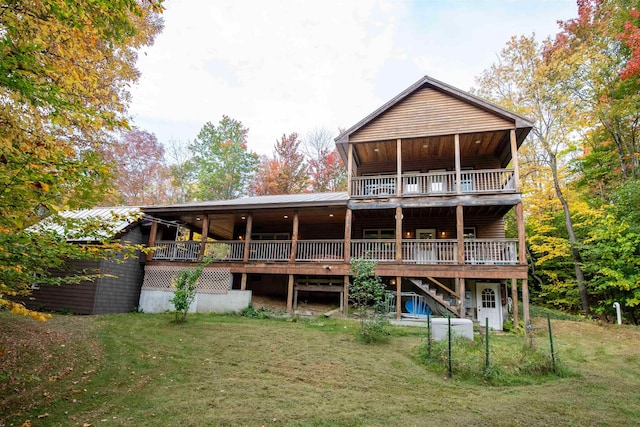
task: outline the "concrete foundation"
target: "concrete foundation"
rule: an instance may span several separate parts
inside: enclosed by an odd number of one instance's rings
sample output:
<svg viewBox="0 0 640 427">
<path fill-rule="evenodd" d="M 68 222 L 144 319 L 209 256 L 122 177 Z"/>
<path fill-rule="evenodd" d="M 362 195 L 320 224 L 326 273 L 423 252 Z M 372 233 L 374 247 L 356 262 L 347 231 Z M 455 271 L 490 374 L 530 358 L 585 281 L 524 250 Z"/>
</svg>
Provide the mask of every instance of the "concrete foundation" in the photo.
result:
<svg viewBox="0 0 640 427">
<path fill-rule="evenodd" d="M 203 313 L 210 312 L 238 312 L 250 305 L 252 293 L 251 291 L 230 290 L 225 294 L 216 294 L 198 293 L 190 307 L 188 312 L 199 312 Z M 169 291 L 151 290 L 146 290 L 142 289 L 140 296 L 139 307 L 144 313 L 158 313 L 175 310 L 170 300 L 173 296 L 173 292 Z"/>
</svg>

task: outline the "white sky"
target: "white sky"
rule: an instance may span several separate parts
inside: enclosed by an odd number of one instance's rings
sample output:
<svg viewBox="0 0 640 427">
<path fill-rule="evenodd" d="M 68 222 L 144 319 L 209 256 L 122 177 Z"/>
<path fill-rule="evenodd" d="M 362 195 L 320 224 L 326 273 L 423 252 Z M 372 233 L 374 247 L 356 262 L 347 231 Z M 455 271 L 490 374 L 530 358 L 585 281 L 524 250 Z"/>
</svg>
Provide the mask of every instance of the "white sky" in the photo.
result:
<svg viewBox="0 0 640 427">
<path fill-rule="evenodd" d="M 217 124 L 224 114 L 241 121 L 249 130 L 249 150 L 269 155 L 277 138 L 294 131 L 303 136 L 322 126 L 337 136 L 339 127 L 348 128 L 427 74 L 464 91 L 474 86 L 474 78 L 495 61 L 510 36 L 535 33 L 540 40 L 558 31 L 557 21 L 577 16 L 576 0 L 304 0 L 168 0 L 164 14 L 165 27 L 153 46 L 140 53 L 138 65 L 142 77 L 132 90 L 133 100 L 130 110 L 135 125 L 154 134 L 163 145 L 172 139 L 186 143 L 193 140 L 207 120 Z"/>
</svg>

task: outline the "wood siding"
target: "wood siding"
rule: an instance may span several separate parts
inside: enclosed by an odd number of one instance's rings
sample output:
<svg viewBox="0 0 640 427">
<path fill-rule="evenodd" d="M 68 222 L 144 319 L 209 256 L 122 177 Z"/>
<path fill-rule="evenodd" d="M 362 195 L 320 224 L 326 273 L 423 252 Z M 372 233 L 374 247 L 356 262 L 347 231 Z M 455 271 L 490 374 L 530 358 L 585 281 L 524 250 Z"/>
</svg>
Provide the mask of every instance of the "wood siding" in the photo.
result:
<svg viewBox="0 0 640 427">
<path fill-rule="evenodd" d="M 414 137 L 476 132 L 513 128 L 514 123 L 431 88 L 424 88 L 415 92 L 350 137 L 350 142 L 360 142 Z"/>
<path fill-rule="evenodd" d="M 424 173 L 438 169 L 455 170 L 455 161 L 452 156 L 451 158 L 436 158 L 414 159 L 403 159 L 402 166 L 404 172 L 420 172 Z M 498 158 L 490 156 L 476 157 L 463 157 L 461 159 L 461 168 L 471 168 L 475 170 L 490 169 L 495 169 L 500 167 L 500 162 Z M 387 162 L 381 162 L 361 165 L 359 169 L 359 174 L 383 174 L 387 173 L 391 174 L 396 172 L 396 164 L 394 160 Z"/>
</svg>

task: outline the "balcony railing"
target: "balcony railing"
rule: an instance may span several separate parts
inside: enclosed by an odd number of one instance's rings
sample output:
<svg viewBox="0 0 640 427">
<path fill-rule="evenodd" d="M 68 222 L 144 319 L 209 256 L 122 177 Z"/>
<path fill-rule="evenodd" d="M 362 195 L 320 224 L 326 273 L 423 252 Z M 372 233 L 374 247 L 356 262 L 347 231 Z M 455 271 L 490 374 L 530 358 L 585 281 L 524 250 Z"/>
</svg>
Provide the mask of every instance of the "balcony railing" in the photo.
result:
<svg viewBox="0 0 640 427">
<path fill-rule="evenodd" d="M 297 241 L 296 250 L 296 261 L 344 261 L 344 240 L 303 240 L 301 241 Z"/>
<path fill-rule="evenodd" d="M 409 264 L 458 264 L 457 250 L 458 245 L 455 239 L 404 239 L 402 243 L 402 262 Z M 518 265 L 517 249 L 518 241 L 514 239 L 467 239 L 464 243 L 465 264 L 488 265 Z M 295 261 L 316 262 L 344 262 L 344 241 L 340 239 L 333 240 L 297 240 Z M 396 243 L 394 239 L 360 239 L 351 241 L 351 257 L 369 259 L 379 262 L 396 262 Z M 174 241 L 157 241 L 153 260 L 184 261 L 198 261 L 200 254 L 201 242 L 195 241 L 178 242 Z M 249 261 L 285 262 L 290 260 L 292 241 L 251 241 L 249 248 Z M 216 241 L 205 243 L 205 255 L 210 257 L 215 261 L 230 261 L 239 262 L 243 261 L 245 241 Z"/>
<path fill-rule="evenodd" d="M 461 194 L 506 193 L 515 191 L 514 180 L 514 171 L 510 169 L 493 169 L 489 170 L 466 170 L 461 172 L 460 188 Z M 458 190 L 455 171 L 413 174 L 402 174 L 402 195 L 407 197 L 414 196 L 432 196 L 457 194 Z M 351 177 L 351 190 L 350 197 L 355 198 L 383 198 L 397 196 L 397 176 L 382 175 L 376 176 Z"/>
<path fill-rule="evenodd" d="M 381 239 L 377 240 L 369 239 L 364 239 L 360 240 L 351 240 L 351 254 L 352 258 L 361 258 L 368 259 L 379 262 L 391 262 L 395 261 L 395 240 L 389 239 Z"/>
<path fill-rule="evenodd" d="M 403 240 L 402 245 L 402 253 L 403 261 L 407 263 L 428 264 L 451 264 L 457 262 L 457 241 L 446 239 L 416 239 L 414 240 Z"/>
</svg>

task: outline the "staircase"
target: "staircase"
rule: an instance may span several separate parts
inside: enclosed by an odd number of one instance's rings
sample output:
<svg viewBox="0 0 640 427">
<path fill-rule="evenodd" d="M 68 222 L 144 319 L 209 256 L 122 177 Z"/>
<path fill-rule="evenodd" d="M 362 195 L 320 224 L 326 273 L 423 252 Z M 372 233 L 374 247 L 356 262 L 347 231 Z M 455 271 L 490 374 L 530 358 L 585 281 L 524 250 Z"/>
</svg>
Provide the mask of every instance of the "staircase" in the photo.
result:
<svg viewBox="0 0 640 427">
<path fill-rule="evenodd" d="M 430 307 L 441 315 L 445 316 L 450 314 L 456 317 L 460 317 L 459 308 L 458 306 L 450 304 L 450 294 L 445 292 L 438 286 L 434 283 L 432 284 L 426 283 L 422 280 L 409 278 L 405 278 L 405 283 L 409 283 L 414 286 L 420 289 L 430 302 Z"/>
</svg>

